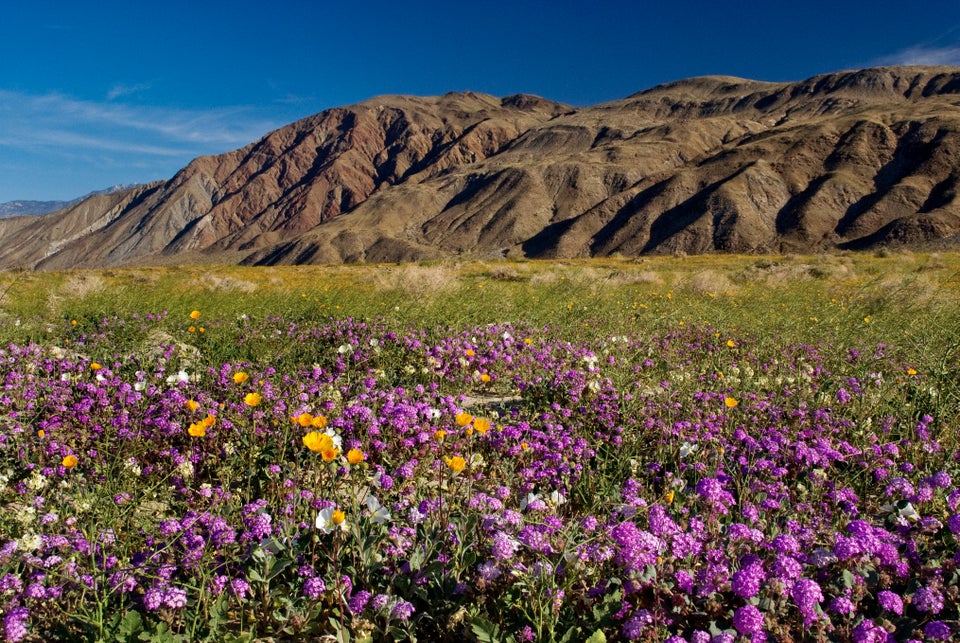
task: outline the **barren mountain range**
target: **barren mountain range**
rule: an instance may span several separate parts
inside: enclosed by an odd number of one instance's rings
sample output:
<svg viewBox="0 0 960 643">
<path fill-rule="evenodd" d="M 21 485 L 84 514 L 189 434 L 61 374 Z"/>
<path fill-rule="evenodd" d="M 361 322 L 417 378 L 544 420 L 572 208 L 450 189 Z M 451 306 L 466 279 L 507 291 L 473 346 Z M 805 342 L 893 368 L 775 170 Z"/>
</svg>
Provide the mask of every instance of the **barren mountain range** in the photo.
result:
<svg viewBox="0 0 960 643">
<path fill-rule="evenodd" d="M 240 150 L 193 160 L 170 180 L 88 198 L 54 214 L 0 220 L 0 267 L 67 268 L 217 261 L 258 264 L 420 260 L 453 256 L 579 257 L 655 253 L 806 252 L 896 244 L 953 243 L 960 240 L 960 67 L 892 67 L 834 73 L 792 83 L 768 83 L 729 77 L 700 77 L 658 86 L 620 100 L 580 109 L 525 94 L 500 98 L 467 92 L 433 97 L 385 96 L 321 113 L 281 128 Z"/>
</svg>

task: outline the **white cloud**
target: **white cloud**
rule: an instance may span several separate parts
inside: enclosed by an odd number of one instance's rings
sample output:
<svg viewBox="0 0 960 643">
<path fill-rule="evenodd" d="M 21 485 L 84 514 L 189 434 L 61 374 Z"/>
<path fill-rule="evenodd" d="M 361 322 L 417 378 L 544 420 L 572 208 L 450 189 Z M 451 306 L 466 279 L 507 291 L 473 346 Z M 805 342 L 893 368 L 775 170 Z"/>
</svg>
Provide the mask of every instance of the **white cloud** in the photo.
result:
<svg viewBox="0 0 960 643">
<path fill-rule="evenodd" d="M 150 89 L 152 85 L 149 83 L 141 83 L 132 85 L 128 85 L 117 83 L 111 87 L 107 94 L 107 101 L 113 101 L 121 97 L 141 93 Z"/>
<path fill-rule="evenodd" d="M 39 95 L 0 90 L 0 145 L 28 148 L 51 145 L 120 151 L 143 154 L 192 156 L 221 152 L 248 144 L 280 124 L 256 115 L 252 108 L 237 107 L 196 110 L 140 106 L 115 102 L 85 101 L 54 93 Z"/>
<path fill-rule="evenodd" d="M 877 59 L 876 64 L 881 66 L 888 65 L 919 65 L 942 66 L 960 66 L 960 45 L 954 45 L 939 47 L 931 47 L 919 45 Z"/>
</svg>

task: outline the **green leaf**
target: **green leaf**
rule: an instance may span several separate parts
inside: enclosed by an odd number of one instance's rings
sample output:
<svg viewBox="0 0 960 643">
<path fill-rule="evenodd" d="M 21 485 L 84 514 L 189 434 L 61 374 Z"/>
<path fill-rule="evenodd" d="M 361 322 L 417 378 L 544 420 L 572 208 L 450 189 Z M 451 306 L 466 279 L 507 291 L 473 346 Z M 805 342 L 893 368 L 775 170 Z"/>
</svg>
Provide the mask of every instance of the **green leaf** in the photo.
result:
<svg viewBox="0 0 960 643">
<path fill-rule="evenodd" d="M 496 643 L 499 639 L 499 626 L 482 617 L 478 616 L 472 619 L 470 623 L 471 629 L 478 643 Z"/>
<path fill-rule="evenodd" d="M 585 643 L 606 643 L 607 640 L 605 635 L 602 630 L 598 630 L 585 640 Z"/>
</svg>

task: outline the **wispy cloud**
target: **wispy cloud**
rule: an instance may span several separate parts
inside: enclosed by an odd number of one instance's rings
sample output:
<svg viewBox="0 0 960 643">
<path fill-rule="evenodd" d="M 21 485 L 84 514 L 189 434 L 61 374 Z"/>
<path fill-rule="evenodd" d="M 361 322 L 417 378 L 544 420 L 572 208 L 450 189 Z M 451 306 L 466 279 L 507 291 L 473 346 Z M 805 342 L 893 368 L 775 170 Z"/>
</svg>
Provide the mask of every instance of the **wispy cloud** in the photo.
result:
<svg viewBox="0 0 960 643">
<path fill-rule="evenodd" d="M 130 85 L 120 83 L 116 83 L 110 88 L 107 94 L 107 101 L 113 101 L 122 97 L 141 93 L 151 89 L 152 85 L 149 83 L 141 83 Z"/>
<path fill-rule="evenodd" d="M 79 100 L 57 93 L 36 95 L 0 90 L 0 146 L 15 147 L 36 151 L 37 147 L 52 145 L 158 155 L 198 155 L 224 151 L 250 143 L 280 124 L 258 115 L 253 108 L 240 107 L 194 110 L 139 106 L 112 101 L 104 102 Z M 130 88 L 119 89 L 112 93 L 116 99 Z"/>
<path fill-rule="evenodd" d="M 881 65 L 921 65 L 944 66 L 960 66 L 960 44 L 937 47 L 932 47 L 920 45 L 911 47 L 881 58 L 877 59 L 876 64 Z"/>
<path fill-rule="evenodd" d="M 34 94 L 0 89 L 0 169 L 0 202 L 17 198 L 49 198 L 53 195 L 74 196 L 117 183 L 142 182 L 170 177 L 195 157 L 225 152 L 249 144 L 284 123 L 273 120 L 262 108 L 238 106 L 209 109 L 183 109 L 137 105 L 123 99 L 137 87 L 115 86 L 102 101 L 82 100 L 59 93 Z"/>
</svg>

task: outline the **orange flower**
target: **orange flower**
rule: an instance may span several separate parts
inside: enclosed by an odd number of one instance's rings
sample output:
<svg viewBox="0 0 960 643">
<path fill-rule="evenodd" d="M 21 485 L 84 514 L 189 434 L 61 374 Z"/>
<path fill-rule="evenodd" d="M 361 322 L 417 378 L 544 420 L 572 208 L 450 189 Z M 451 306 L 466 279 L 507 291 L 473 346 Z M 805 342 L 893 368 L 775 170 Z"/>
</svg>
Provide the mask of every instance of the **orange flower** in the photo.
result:
<svg viewBox="0 0 960 643">
<path fill-rule="evenodd" d="M 460 456 L 454 456 L 449 458 L 445 458 L 446 463 L 455 474 L 459 474 L 464 470 L 466 466 L 466 462 L 464 458 Z"/>
<path fill-rule="evenodd" d="M 249 375 L 245 372 L 241 371 L 237 371 L 232 377 L 233 381 L 237 384 L 241 384 L 245 382 L 249 379 Z"/>
<path fill-rule="evenodd" d="M 326 462 L 330 462 L 337 458 L 339 454 L 338 448 L 331 446 L 330 447 L 321 451 L 321 455 L 325 463 Z"/>
<path fill-rule="evenodd" d="M 262 397 L 259 393 L 255 392 L 251 392 L 244 396 L 244 402 L 247 406 L 254 407 L 258 406 L 262 402 Z"/>
<path fill-rule="evenodd" d="M 732 409 L 738 406 L 739 402 L 735 398 L 727 396 L 724 400 L 725 407 Z"/>
<path fill-rule="evenodd" d="M 185 406 L 190 412 L 194 412 L 198 409 L 199 405 L 195 400 L 190 399 L 185 402 Z"/>
<path fill-rule="evenodd" d="M 206 433 L 206 425 L 202 422 L 197 423 L 192 423 L 188 428 L 188 433 L 190 436 L 200 438 L 205 437 Z"/>
<path fill-rule="evenodd" d="M 468 357 L 474 357 L 475 355 L 475 351 L 472 349 L 468 349 L 465 351 L 465 355 Z"/>
<path fill-rule="evenodd" d="M 485 434 L 491 427 L 490 420 L 483 418 L 475 418 L 473 422 L 473 427 L 481 434 Z"/>
<path fill-rule="evenodd" d="M 216 421 L 216 417 L 212 415 L 208 414 L 201 423 L 208 429 L 214 425 Z"/>
<path fill-rule="evenodd" d="M 43 429 L 39 429 L 37 432 L 37 436 L 40 438 L 44 438 L 45 436 L 45 432 Z"/>
<path fill-rule="evenodd" d="M 328 422 L 326 417 L 322 415 L 317 415 L 313 417 L 310 425 L 316 429 L 322 429 L 327 426 Z"/>
<path fill-rule="evenodd" d="M 347 458 L 348 462 L 352 465 L 357 465 L 364 461 L 365 455 L 361 449 L 354 448 L 349 450 L 347 454 Z"/>
<path fill-rule="evenodd" d="M 460 412 L 456 414 L 455 419 L 458 426 L 463 427 L 469 425 L 473 421 L 473 417 L 471 414 L 464 412 Z"/>
<path fill-rule="evenodd" d="M 663 498 L 666 503 L 669 504 L 673 502 L 675 496 L 675 492 L 674 490 L 670 490 L 665 493 Z"/>
<path fill-rule="evenodd" d="M 491 380 L 491 376 L 486 373 L 482 373 L 480 377 L 481 382 L 486 383 L 490 382 Z"/>
<path fill-rule="evenodd" d="M 434 436 L 438 441 L 442 441 L 445 437 L 446 435 L 446 431 L 441 429 L 439 429 L 434 432 Z"/>
<path fill-rule="evenodd" d="M 78 463 L 78 459 L 76 455 L 70 454 L 63 458 L 62 462 L 62 466 L 69 468 L 74 468 Z"/>
<path fill-rule="evenodd" d="M 189 317 L 193 320 L 197 320 L 200 318 L 201 314 L 199 310 L 193 310 L 189 315 Z"/>
<path fill-rule="evenodd" d="M 102 365 L 97 362 L 92 362 L 90 365 L 91 370 L 96 371 L 100 370 L 102 369 Z"/>
<path fill-rule="evenodd" d="M 333 441 L 330 435 L 317 431 L 313 431 L 306 434 L 302 439 L 304 445 L 313 452 L 322 452 L 333 447 Z"/>
<path fill-rule="evenodd" d="M 310 426 L 313 420 L 313 416 L 309 413 L 304 412 L 297 416 L 294 420 L 302 427 L 306 427 Z"/>
</svg>

